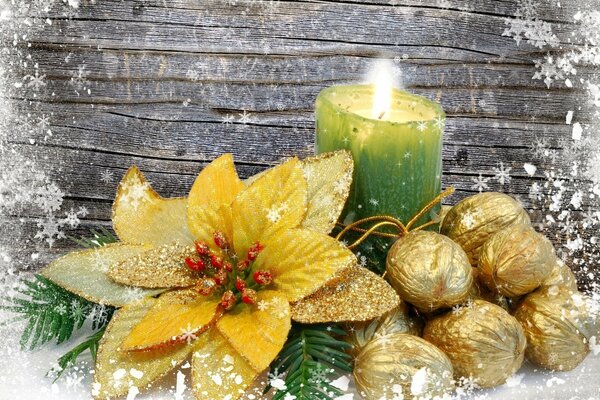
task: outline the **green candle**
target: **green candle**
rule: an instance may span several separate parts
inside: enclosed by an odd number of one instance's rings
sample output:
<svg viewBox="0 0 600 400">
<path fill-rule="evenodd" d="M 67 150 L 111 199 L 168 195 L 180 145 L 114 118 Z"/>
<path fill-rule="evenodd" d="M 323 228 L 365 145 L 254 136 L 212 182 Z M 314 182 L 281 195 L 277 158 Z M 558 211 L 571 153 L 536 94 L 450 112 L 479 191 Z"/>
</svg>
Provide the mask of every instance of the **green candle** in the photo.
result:
<svg viewBox="0 0 600 400">
<path fill-rule="evenodd" d="M 372 215 L 390 215 L 406 223 L 441 192 L 443 130 L 445 122 L 445 115 L 440 105 L 425 98 L 386 86 L 378 85 L 354 85 L 329 87 L 320 92 L 316 101 L 316 148 L 318 153 L 347 148 L 352 153 L 355 165 L 352 189 L 341 221 L 346 224 Z M 417 222 L 417 226 L 430 221 L 433 216 L 430 212 Z M 378 243 L 370 241 L 371 246 Z"/>
</svg>

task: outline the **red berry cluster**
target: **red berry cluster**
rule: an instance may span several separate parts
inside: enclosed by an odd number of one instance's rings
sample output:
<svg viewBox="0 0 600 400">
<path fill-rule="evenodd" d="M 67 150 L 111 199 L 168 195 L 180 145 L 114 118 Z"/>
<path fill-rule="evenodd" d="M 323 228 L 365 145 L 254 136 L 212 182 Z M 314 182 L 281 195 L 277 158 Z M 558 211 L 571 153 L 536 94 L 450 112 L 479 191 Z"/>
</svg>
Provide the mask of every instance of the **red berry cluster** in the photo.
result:
<svg viewBox="0 0 600 400">
<path fill-rule="evenodd" d="M 257 300 L 257 290 L 272 283 L 273 277 L 270 271 L 262 270 L 252 271 L 252 264 L 264 248 L 263 244 L 256 242 L 250 247 L 244 259 L 236 263 L 231 262 L 235 257 L 225 236 L 222 232 L 214 232 L 213 237 L 214 244 L 222 251 L 218 252 L 212 251 L 205 242 L 198 241 L 195 243 L 196 255 L 185 259 L 186 266 L 193 271 L 200 273 L 201 277 L 195 287 L 199 294 L 209 296 L 218 293 L 222 294 L 220 304 L 224 309 L 229 310 L 241 301 L 247 304 L 255 304 Z"/>
</svg>

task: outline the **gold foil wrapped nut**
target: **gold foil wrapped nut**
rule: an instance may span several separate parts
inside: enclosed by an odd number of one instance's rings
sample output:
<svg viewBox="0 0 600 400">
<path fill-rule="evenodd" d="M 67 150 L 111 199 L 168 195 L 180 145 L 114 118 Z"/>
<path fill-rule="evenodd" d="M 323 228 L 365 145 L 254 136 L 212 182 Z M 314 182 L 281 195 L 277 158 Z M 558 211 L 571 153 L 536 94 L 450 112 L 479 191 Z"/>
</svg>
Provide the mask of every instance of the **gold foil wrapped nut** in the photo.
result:
<svg viewBox="0 0 600 400">
<path fill-rule="evenodd" d="M 361 349 L 374 339 L 396 333 L 403 333 L 418 336 L 420 336 L 422 331 L 422 323 L 418 318 L 410 315 L 409 308 L 406 303 L 402 302 L 397 307 L 378 318 L 370 321 L 353 323 L 348 326 L 348 335 L 346 339 L 353 347 L 347 351 L 351 354 L 355 356 L 359 353 Z"/>
<path fill-rule="evenodd" d="M 530 225 L 516 224 L 495 233 L 485 242 L 481 249 L 478 267 L 480 271 L 480 279 L 488 288 L 505 296 L 514 297 L 529 293 L 541 286 L 551 273 L 557 260 L 552 244 L 548 239 L 534 230 Z"/>
<path fill-rule="evenodd" d="M 477 265 L 480 249 L 490 235 L 504 228 L 517 223 L 530 224 L 530 219 L 526 212 L 516 200 L 505 194 L 494 192 L 485 192 L 464 199 L 456 204 L 446 215 L 441 226 L 441 233 L 448 236 L 456 242 L 464 249 L 473 265 Z"/>
<path fill-rule="evenodd" d="M 456 379 L 472 377 L 478 386 L 484 388 L 493 387 L 503 383 L 519 369 L 523 362 L 526 345 L 525 333 L 517 320 L 500 307 L 482 300 L 476 300 L 467 305 L 447 313 L 429 321 L 425 326 L 423 338 L 437 346 L 449 357 L 452 362 Z"/>
<path fill-rule="evenodd" d="M 550 274 L 543 283 L 541 289 L 556 293 L 557 291 L 565 289 L 572 292 L 577 292 L 578 288 L 577 280 L 571 269 L 561 260 L 557 259 Z"/>
<path fill-rule="evenodd" d="M 410 303 L 423 312 L 431 312 L 441 308 L 446 308 L 464 302 L 468 297 L 473 282 L 471 266 L 465 252 L 455 243 L 447 237 L 431 231 L 413 231 L 395 242 L 387 255 L 387 274 L 389 281 L 399 294 L 402 299 Z"/>
<path fill-rule="evenodd" d="M 524 328 L 528 343 L 526 353 L 528 360 L 541 367 L 554 370 L 567 371 L 571 370 L 581 363 L 590 351 L 588 340 L 596 333 L 593 319 L 588 310 L 589 298 L 579 293 L 575 293 L 563 289 L 553 294 L 543 290 L 537 291 L 528 295 L 518 306 L 514 315 Z"/>
<path fill-rule="evenodd" d="M 376 338 L 367 344 L 358 355 L 355 360 L 354 377 L 358 391 L 366 400 L 373 400 L 399 398 L 409 399 L 424 398 L 431 398 L 435 396 L 442 396 L 453 389 L 453 371 L 451 362 L 446 355 L 432 344 L 416 336 L 400 333 L 393 334 Z"/>
</svg>

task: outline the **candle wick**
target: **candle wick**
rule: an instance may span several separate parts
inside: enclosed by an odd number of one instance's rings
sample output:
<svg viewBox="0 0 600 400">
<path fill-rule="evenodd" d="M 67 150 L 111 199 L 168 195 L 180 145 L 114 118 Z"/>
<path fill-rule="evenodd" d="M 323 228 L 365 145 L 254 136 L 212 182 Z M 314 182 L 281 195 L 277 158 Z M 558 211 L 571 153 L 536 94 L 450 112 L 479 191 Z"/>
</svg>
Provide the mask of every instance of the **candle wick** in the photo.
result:
<svg viewBox="0 0 600 400">
<path fill-rule="evenodd" d="M 381 112 L 382 113 L 378 116 L 378 120 L 379 118 L 381 120 L 385 114 L 385 111 Z"/>
</svg>

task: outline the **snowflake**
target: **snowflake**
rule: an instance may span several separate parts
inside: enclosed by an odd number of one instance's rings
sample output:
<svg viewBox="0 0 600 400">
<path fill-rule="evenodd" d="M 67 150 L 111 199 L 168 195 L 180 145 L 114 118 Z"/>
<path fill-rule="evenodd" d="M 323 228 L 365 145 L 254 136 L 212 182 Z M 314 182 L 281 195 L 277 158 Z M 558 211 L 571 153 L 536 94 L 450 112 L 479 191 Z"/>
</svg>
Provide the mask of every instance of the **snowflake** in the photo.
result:
<svg viewBox="0 0 600 400">
<path fill-rule="evenodd" d="M 522 2 L 516 13 L 517 18 L 506 18 L 505 23 L 506 27 L 502 35 L 512 37 L 519 47 L 522 40 L 526 40 L 530 44 L 541 49 L 545 46 L 557 46 L 560 42 L 552 30 L 552 26 L 538 17 L 535 3 L 531 1 Z"/>
<path fill-rule="evenodd" d="M 196 332 L 197 331 L 192 328 L 190 323 L 189 322 L 187 326 L 184 330 L 184 328 L 181 329 L 181 338 L 185 340 L 186 341 L 188 345 L 197 338 Z"/>
<path fill-rule="evenodd" d="M 257 307 L 259 311 L 266 311 L 266 308 L 267 310 L 269 303 L 263 300 L 260 300 L 257 304 Z"/>
<path fill-rule="evenodd" d="M 455 314 L 460 314 L 458 313 L 462 312 L 463 308 L 460 304 L 458 304 L 452 307 L 452 313 Z"/>
<path fill-rule="evenodd" d="M 442 118 L 441 116 L 437 116 L 434 121 L 434 125 L 441 131 L 445 128 L 445 118 Z"/>
<path fill-rule="evenodd" d="M 44 81 L 46 75 L 39 75 L 39 71 L 36 69 L 35 73 L 32 77 L 32 75 L 26 75 L 24 79 L 29 79 L 29 81 L 27 85 L 28 87 L 32 87 L 35 91 L 38 91 L 46 85 Z"/>
<path fill-rule="evenodd" d="M 221 123 L 227 125 L 231 125 L 235 119 L 233 115 L 227 115 L 223 117 Z"/>
<path fill-rule="evenodd" d="M 536 137 L 534 142 L 533 143 L 532 148 L 534 156 L 538 158 L 545 158 L 548 154 L 549 148 L 548 150 L 549 145 L 548 141 L 546 137 Z"/>
<path fill-rule="evenodd" d="M 126 290 L 125 297 L 130 301 L 132 301 L 140 299 L 143 295 L 143 291 L 141 288 L 137 287 L 127 287 Z"/>
<path fill-rule="evenodd" d="M 403 159 L 408 159 L 412 157 L 412 156 L 411 152 L 407 151 L 408 152 L 405 152 L 403 157 L 405 158 Z"/>
<path fill-rule="evenodd" d="M 79 321 L 83 319 L 84 318 L 86 309 L 83 306 L 81 302 L 77 300 L 73 300 L 71 304 L 71 314 L 75 320 Z"/>
<path fill-rule="evenodd" d="M 427 123 L 424 121 L 419 121 L 417 124 L 417 130 L 421 132 L 424 132 L 427 128 Z"/>
<path fill-rule="evenodd" d="M 113 172 L 107 169 L 108 170 L 103 171 L 101 174 L 100 180 L 105 183 L 107 184 L 113 181 L 114 176 Z"/>
<path fill-rule="evenodd" d="M 589 209 L 583 213 L 583 223 L 588 226 L 592 226 L 597 224 L 598 223 L 598 219 L 597 212 L 593 211 L 592 210 L 591 208 L 587 208 Z"/>
<path fill-rule="evenodd" d="M 473 178 L 471 179 L 474 184 L 470 187 L 479 191 L 480 193 L 484 191 L 489 189 L 489 187 L 487 183 L 490 179 L 491 178 L 484 178 L 480 173 L 477 178 Z"/>
<path fill-rule="evenodd" d="M 57 305 L 54 309 L 55 312 L 61 315 L 65 315 L 67 312 L 67 307 L 63 304 Z"/>
<path fill-rule="evenodd" d="M 49 118 L 46 114 L 42 114 L 42 116 L 38 118 L 37 127 L 38 127 L 40 131 L 44 132 L 50 126 L 50 122 Z"/>
<path fill-rule="evenodd" d="M 52 214 L 47 217 L 42 219 L 38 219 L 36 224 L 39 229 L 34 237 L 41 240 L 45 240 L 48 244 L 51 248 L 57 239 L 65 238 L 65 235 L 60 229 L 62 226 L 60 221 L 56 219 Z"/>
<path fill-rule="evenodd" d="M 71 208 L 71 210 L 70 211 L 66 213 L 66 217 L 61 222 L 67 225 L 68 225 L 72 228 L 73 228 L 77 227 L 80 223 L 80 221 L 78 213 L 76 212 Z"/>
<path fill-rule="evenodd" d="M 370 204 L 376 207 L 377 206 L 379 205 L 379 201 L 378 200 L 374 198 L 370 198 L 369 201 Z"/>
<path fill-rule="evenodd" d="M 338 194 L 343 194 L 347 189 L 348 185 L 346 180 L 344 179 L 338 179 L 334 184 L 333 191 Z"/>
<path fill-rule="evenodd" d="M 317 367 L 314 369 L 310 371 L 310 376 L 308 380 L 311 384 L 315 385 L 319 385 L 328 381 L 328 373 L 327 369 L 323 367 L 320 363 L 317 363 Z"/>
<path fill-rule="evenodd" d="M 86 71 L 86 65 L 80 65 L 76 71 L 71 71 L 71 75 L 70 84 L 76 88 L 81 89 L 85 88 L 88 84 L 87 76 L 89 75 L 89 71 Z"/>
<path fill-rule="evenodd" d="M 542 189 L 538 182 L 534 182 L 530 187 L 528 196 L 530 199 L 539 201 L 542 197 Z"/>
<path fill-rule="evenodd" d="M 274 223 L 278 222 L 281 218 L 280 209 L 274 206 L 271 207 L 271 208 L 267 210 L 267 218 L 270 222 Z"/>
<path fill-rule="evenodd" d="M 500 162 L 499 166 L 494 168 L 494 172 L 497 174 L 493 177 L 502 185 L 505 185 L 506 183 L 510 183 L 511 179 L 510 172 L 513 169 L 509 167 L 505 167 L 503 162 Z"/>
<path fill-rule="evenodd" d="M 64 193 L 59 189 L 57 185 L 53 183 L 49 183 L 38 188 L 35 191 L 33 200 L 35 205 L 37 205 L 41 210 L 47 214 L 50 214 L 60 209 L 62 205 L 63 201 Z"/>
<path fill-rule="evenodd" d="M 121 187 L 123 195 L 122 198 L 124 203 L 129 205 L 133 210 L 137 210 L 141 203 L 148 201 L 147 195 L 147 191 L 149 187 L 147 182 L 142 183 L 139 179 L 137 182 L 129 183 L 122 183 Z"/>
<path fill-rule="evenodd" d="M 281 218 L 282 217 L 282 213 L 286 211 L 287 209 L 287 204 L 284 203 L 280 205 L 279 206 L 274 204 L 270 208 L 266 210 L 267 212 L 266 218 L 271 222 L 274 223 L 278 222 Z"/>
<path fill-rule="evenodd" d="M 240 115 L 239 122 L 243 124 L 247 124 L 251 122 L 251 114 L 249 113 L 245 110 L 243 110 L 243 113 L 238 114 Z"/>
</svg>

